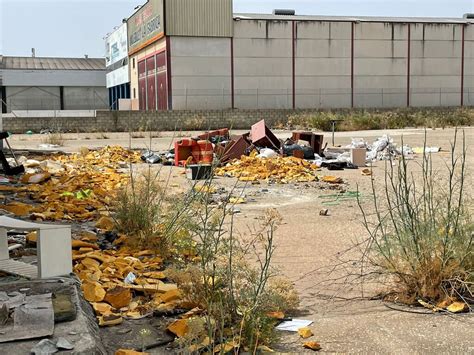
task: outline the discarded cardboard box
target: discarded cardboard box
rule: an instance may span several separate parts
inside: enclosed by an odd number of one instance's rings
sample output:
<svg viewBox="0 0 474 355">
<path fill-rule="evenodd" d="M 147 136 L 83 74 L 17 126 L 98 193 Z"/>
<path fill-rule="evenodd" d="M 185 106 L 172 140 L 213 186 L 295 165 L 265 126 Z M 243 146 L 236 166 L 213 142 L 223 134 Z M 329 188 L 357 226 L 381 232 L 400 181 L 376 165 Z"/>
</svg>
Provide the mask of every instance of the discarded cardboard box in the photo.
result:
<svg viewBox="0 0 474 355">
<path fill-rule="evenodd" d="M 352 148 L 350 152 L 351 154 L 351 163 L 359 167 L 364 167 L 366 164 L 366 159 L 367 149 L 365 148 Z"/>
</svg>

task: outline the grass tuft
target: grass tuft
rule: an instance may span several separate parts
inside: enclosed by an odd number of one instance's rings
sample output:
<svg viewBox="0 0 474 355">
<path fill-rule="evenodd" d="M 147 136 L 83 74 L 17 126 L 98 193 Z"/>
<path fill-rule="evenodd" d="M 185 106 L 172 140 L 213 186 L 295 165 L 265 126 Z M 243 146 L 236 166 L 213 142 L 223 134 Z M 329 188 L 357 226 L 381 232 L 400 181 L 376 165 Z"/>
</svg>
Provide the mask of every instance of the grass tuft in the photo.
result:
<svg viewBox="0 0 474 355">
<path fill-rule="evenodd" d="M 392 162 L 388 162 L 386 171 L 384 188 L 382 193 L 377 192 L 374 181 L 372 185 L 375 215 L 370 215 L 359 201 L 359 205 L 364 217 L 364 224 L 370 236 L 370 251 L 367 260 L 385 275 L 394 281 L 394 293 L 397 299 L 407 303 L 414 303 L 419 300 L 437 303 L 446 299 L 458 299 L 468 303 L 474 303 L 474 225 L 471 218 L 472 202 L 466 192 L 466 141 L 463 133 L 462 146 L 459 153 L 458 131 L 456 131 L 451 148 L 451 156 L 444 172 L 437 172 L 433 170 L 431 154 L 424 154 L 420 167 L 402 157 L 398 164 L 398 168 L 394 168 Z M 422 169 L 421 179 L 412 173 L 415 168 Z"/>
</svg>

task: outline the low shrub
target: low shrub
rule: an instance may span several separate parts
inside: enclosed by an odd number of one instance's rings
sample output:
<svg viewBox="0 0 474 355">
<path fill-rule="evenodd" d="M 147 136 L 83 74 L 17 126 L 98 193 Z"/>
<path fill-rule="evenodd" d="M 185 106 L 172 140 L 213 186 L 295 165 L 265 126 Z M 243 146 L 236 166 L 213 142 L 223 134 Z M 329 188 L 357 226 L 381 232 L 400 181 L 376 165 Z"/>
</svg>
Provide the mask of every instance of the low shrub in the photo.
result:
<svg viewBox="0 0 474 355">
<path fill-rule="evenodd" d="M 414 303 L 420 300 L 436 304 L 447 299 L 458 299 L 468 303 L 474 302 L 474 225 L 471 218 L 472 204 L 471 198 L 466 192 L 466 143 L 464 137 L 460 156 L 455 149 L 458 144 L 457 129 L 451 149 L 451 157 L 444 175 L 433 170 L 431 155 L 425 153 L 421 165 L 422 176 L 418 180 L 413 172 L 415 162 L 401 158 L 397 169 L 388 161 L 383 192 L 379 193 L 373 181 L 374 215 L 359 201 L 359 205 L 364 217 L 364 224 L 370 236 L 370 250 L 367 259 L 371 265 L 395 282 L 393 288 L 396 299 L 409 303 Z"/>
<path fill-rule="evenodd" d="M 411 127 L 443 128 L 448 127 L 469 126 L 474 124 L 474 109 L 470 108 L 427 108 L 425 109 L 408 108 L 404 109 L 384 110 L 364 110 L 360 109 L 348 110 L 320 111 L 309 113 L 301 113 L 290 115 L 287 121 L 287 128 L 314 129 L 325 131 L 332 131 L 331 119 L 340 121 L 336 126 L 337 131 L 373 130 L 378 129 L 398 129 Z"/>
</svg>

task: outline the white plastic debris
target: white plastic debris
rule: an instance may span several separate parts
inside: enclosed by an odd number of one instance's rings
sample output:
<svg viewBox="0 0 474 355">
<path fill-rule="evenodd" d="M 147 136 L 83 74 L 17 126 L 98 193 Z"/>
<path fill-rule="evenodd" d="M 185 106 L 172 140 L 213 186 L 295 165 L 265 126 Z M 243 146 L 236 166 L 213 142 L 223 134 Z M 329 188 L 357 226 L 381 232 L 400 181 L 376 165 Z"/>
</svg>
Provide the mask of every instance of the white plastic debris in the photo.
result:
<svg viewBox="0 0 474 355">
<path fill-rule="evenodd" d="M 40 163 L 40 168 L 45 171 L 47 171 L 52 174 L 62 172 L 65 170 L 62 164 L 49 160 L 45 160 Z"/>
<path fill-rule="evenodd" d="M 306 327 L 312 324 L 314 322 L 310 320 L 294 319 L 289 321 L 285 321 L 279 324 L 276 328 L 278 330 L 296 332 L 301 328 Z"/>
<path fill-rule="evenodd" d="M 129 272 L 129 273 L 124 280 L 124 283 L 127 284 L 133 284 L 136 279 L 136 275 L 135 275 L 131 272 Z"/>
<path fill-rule="evenodd" d="M 348 146 L 346 147 L 349 148 L 368 148 L 368 143 L 362 138 L 352 138 L 351 144 Z"/>
<path fill-rule="evenodd" d="M 260 154 L 257 156 L 260 158 L 265 158 L 265 159 L 277 157 L 278 155 L 278 153 L 271 149 L 267 148 L 264 148 L 260 150 Z"/>
</svg>

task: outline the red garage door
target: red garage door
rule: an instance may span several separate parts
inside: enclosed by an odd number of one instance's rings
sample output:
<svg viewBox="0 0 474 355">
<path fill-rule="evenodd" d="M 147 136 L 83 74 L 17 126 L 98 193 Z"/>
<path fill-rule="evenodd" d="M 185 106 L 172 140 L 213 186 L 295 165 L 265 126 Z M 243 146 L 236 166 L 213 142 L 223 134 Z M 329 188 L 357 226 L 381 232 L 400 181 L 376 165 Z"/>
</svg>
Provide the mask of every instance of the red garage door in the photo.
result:
<svg viewBox="0 0 474 355">
<path fill-rule="evenodd" d="M 147 109 L 147 105 L 146 100 L 147 102 L 146 83 L 146 67 L 144 59 L 143 61 L 139 62 L 138 65 L 138 70 L 139 102 L 139 109 L 141 110 L 145 110 Z"/>
<path fill-rule="evenodd" d="M 156 74 L 155 57 L 153 56 L 146 59 L 146 65 L 147 77 L 146 75 L 147 83 L 147 109 L 151 111 L 155 111 L 157 106 L 156 103 L 157 99 L 156 90 Z"/>
<path fill-rule="evenodd" d="M 166 52 L 163 52 L 156 55 L 156 78 L 158 94 L 158 110 L 167 110 L 168 106 L 167 80 L 166 56 Z"/>
</svg>

